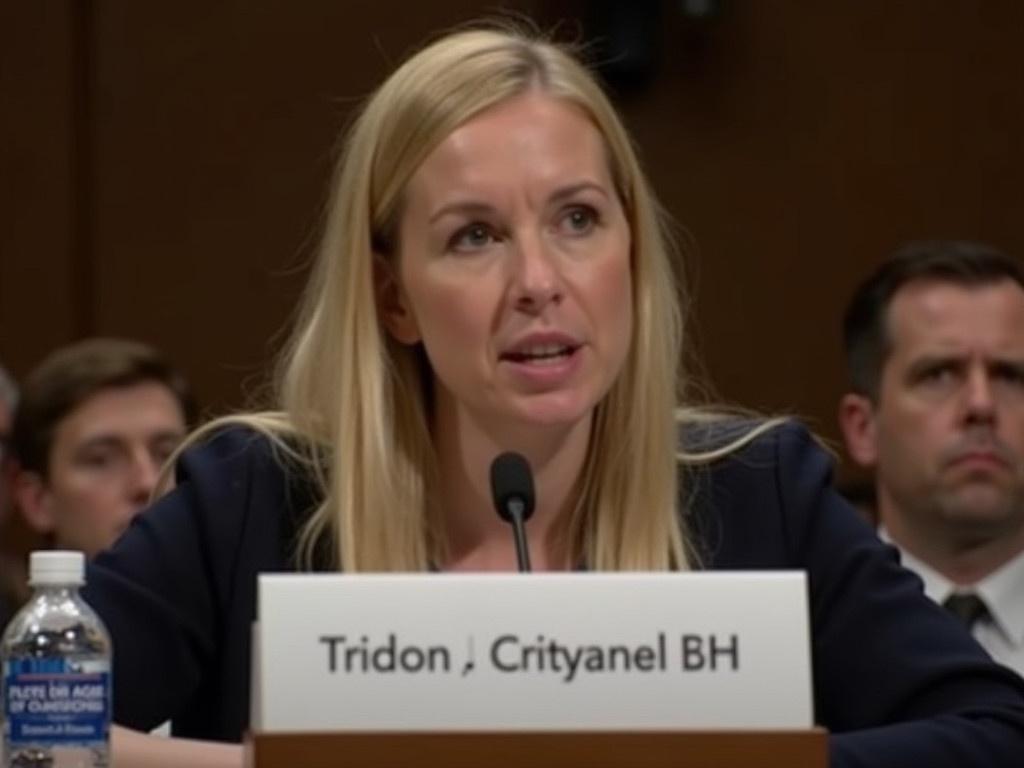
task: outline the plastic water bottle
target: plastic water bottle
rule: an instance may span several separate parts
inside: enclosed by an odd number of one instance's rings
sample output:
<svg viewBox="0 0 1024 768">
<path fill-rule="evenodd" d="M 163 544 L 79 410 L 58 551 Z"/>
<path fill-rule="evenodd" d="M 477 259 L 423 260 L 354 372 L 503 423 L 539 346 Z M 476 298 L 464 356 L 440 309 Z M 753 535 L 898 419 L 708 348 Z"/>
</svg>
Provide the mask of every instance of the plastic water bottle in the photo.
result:
<svg viewBox="0 0 1024 768">
<path fill-rule="evenodd" d="M 49 551 L 31 553 L 29 585 L 35 589 L 32 599 L 10 621 L 0 641 L 0 658 L 2 665 L 4 767 L 9 768 L 106 768 L 109 764 L 109 740 L 111 705 L 111 645 L 108 633 L 98 616 L 80 597 L 78 588 L 84 584 L 84 556 L 81 552 Z"/>
</svg>

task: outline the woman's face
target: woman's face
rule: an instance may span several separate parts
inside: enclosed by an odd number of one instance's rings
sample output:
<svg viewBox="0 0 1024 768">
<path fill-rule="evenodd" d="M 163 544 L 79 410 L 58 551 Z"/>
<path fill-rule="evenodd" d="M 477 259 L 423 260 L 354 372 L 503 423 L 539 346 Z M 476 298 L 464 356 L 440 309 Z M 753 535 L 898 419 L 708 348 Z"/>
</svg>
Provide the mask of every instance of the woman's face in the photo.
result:
<svg viewBox="0 0 1024 768">
<path fill-rule="evenodd" d="M 396 292 L 385 302 L 384 315 L 390 332 L 404 344 L 423 343 L 434 372 L 438 404 L 490 427 L 526 425 L 572 425 L 587 417 L 618 376 L 628 351 L 633 323 L 629 227 L 612 181 L 601 136 L 584 114 L 573 106 L 540 93 L 529 93 L 491 108 L 457 128 L 427 158 L 408 184 L 400 232 Z"/>
</svg>

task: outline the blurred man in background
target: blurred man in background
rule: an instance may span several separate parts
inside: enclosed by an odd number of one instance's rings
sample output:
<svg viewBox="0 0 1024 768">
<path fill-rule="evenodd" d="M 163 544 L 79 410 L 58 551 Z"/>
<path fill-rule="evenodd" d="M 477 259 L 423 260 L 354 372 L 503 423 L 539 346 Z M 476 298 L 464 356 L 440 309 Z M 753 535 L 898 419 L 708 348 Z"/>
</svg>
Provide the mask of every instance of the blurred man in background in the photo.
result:
<svg viewBox="0 0 1024 768">
<path fill-rule="evenodd" d="M 0 524 L 4 521 L 9 504 L 8 481 L 6 470 L 8 465 L 9 451 L 8 446 L 13 413 L 17 403 L 17 387 L 13 379 L 0 364 Z"/>
<path fill-rule="evenodd" d="M 56 351 L 25 378 L 9 441 L 17 467 L 13 490 L 16 505 L 29 526 L 46 536 L 56 548 L 82 550 L 89 558 L 114 541 L 149 500 L 156 483 L 159 470 L 186 433 L 197 412 L 188 382 L 155 349 L 137 342 L 112 339 L 90 339 Z"/>
<path fill-rule="evenodd" d="M 1024 269 L 1019 261 L 985 246 L 961 242 L 916 243 L 903 249 L 860 286 L 846 312 L 844 332 L 851 390 L 840 399 L 839 418 L 849 454 L 860 465 L 874 470 L 880 533 L 900 548 L 904 565 L 920 574 L 927 594 L 957 614 L 994 658 L 1024 673 Z"/>
<path fill-rule="evenodd" d="M 17 388 L 13 379 L 1 365 L 0 367 L 0 530 L 2 530 L 9 512 L 10 502 L 11 463 L 9 447 L 10 427 L 17 401 Z M 10 554 L 0 551 L 0 633 L 20 601 L 21 593 L 19 587 L 24 578 L 17 563 Z"/>
</svg>

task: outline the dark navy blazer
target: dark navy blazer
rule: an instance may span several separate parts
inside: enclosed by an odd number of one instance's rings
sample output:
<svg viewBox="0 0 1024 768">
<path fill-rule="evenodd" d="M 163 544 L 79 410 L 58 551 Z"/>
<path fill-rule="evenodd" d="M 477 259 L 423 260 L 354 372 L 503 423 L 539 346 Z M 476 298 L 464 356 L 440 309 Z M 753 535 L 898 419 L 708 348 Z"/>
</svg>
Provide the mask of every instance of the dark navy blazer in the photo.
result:
<svg viewBox="0 0 1024 768">
<path fill-rule="evenodd" d="M 712 569 L 804 569 L 809 576 L 815 720 L 830 731 L 831 765 L 835 768 L 1019 768 L 1024 765 L 1024 680 L 994 663 L 956 622 L 923 595 L 920 580 L 898 566 L 897 556 L 830 487 L 831 461 L 801 426 L 791 423 L 772 430 L 729 457 L 684 472 L 684 516 L 700 551 L 701 566 Z M 103 617 L 114 639 L 114 714 L 116 722 L 145 731 L 170 718 L 177 736 L 238 741 L 249 720 L 250 633 L 255 614 L 257 573 L 291 571 L 295 531 L 316 500 L 300 473 L 285 471 L 264 437 L 234 429 L 185 454 L 178 467 L 178 487 L 139 517 L 117 544 L 90 564 L 85 597 Z"/>
</svg>

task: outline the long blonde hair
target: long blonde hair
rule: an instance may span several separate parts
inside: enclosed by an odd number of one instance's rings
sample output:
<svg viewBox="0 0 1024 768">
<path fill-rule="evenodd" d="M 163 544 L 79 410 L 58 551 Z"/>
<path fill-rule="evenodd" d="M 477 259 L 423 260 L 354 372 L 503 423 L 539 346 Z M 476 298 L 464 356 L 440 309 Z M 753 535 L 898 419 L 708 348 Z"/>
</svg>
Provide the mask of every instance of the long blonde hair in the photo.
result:
<svg viewBox="0 0 1024 768">
<path fill-rule="evenodd" d="M 534 88 L 571 103 L 587 115 L 604 139 L 612 176 L 630 225 L 635 319 L 629 354 L 620 375 L 596 410 L 590 443 L 577 487 L 577 503 L 565 526 L 569 556 L 598 570 L 686 569 L 690 562 L 678 508 L 677 420 L 672 415 L 677 400 L 683 332 L 681 275 L 676 274 L 664 217 L 650 191 L 624 127 L 594 79 L 573 56 L 552 43 L 519 30 L 490 28 L 457 32 L 441 38 L 409 59 L 372 95 L 349 132 L 336 167 L 323 238 L 292 336 L 278 364 L 278 411 L 236 416 L 207 425 L 202 434 L 238 421 L 269 435 L 316 483 L 322 499 L 300 532 L 299 565 L 310 568 L 314 551 L 327 542 L 337 568 L 346 571 L 418 571 L 445 559 L 441 512 L 432 501 L 437 468 L 429 426 L 429 365 L 421 348 L 400 345 L 383 330 L 376 300 L 373 260 L 394 258 L 401 245 L 396 240 L 404 188 L 423 160 L 453 129 L 490 107 Z"/>
</svg>

